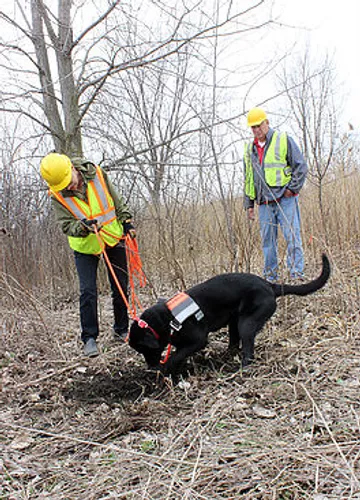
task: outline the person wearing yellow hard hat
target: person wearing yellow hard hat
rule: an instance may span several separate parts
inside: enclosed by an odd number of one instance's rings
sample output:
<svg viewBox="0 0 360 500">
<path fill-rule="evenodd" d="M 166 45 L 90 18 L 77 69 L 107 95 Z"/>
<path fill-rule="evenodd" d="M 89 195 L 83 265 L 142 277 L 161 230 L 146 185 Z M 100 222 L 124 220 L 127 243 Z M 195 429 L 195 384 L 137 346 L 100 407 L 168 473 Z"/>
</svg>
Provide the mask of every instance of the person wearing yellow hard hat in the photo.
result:
<svg viewBox="0 0 360 500">
<path fill-rule="evenodd" d="M 264 277 L 270 281 L 277 281 L 279 277 L 278 254 L 278 230 L 280 226 L 287 244 L 287 265 L 291 278 L 302 280 L 304 275 L 304 260 L 301 236 L 299 203 L 298 196 L 305 182 L 308 169 L 304 157 L 295 141 L 285 132 L 281 132 L 270 127 L 266 112 L 261 107 L 254 107 L 247 113 L 247 124 L 252 130 L 253 140 L 245 144 L 243 160 L 244 164 L 244 204 L 249 220 L 255 220 L 255 203 L 258 207 L 258 212 L 264 261 Z"/>
<path fill-rule="evenodd" d="M 131 213 L 117 192 L 105 171 L 88 160 L 79 158 L 70 158 L 66 155 L 53 152 L 43 158 L 40 165 L 40 173 L 48 185 L 55 216 L 63 232 L 68 238 L 68 242 L 74 253 L 80 288 L 80 312 L 81 336 L 84 346 L 84 354 L 89 357 L 97 356 L 99 352 L 97 341 L 99 330 L 97 303 L 97 286 L 96 281 L 98 265 L 101 254 L 104 248 L 117 278 L 126 298 L 128 293 L 127 261 L 123 235 L 128 233 L 133 238 L 137 235 L 131 220 Z M 109 281 L 111 286 L 114 317 L 114 338 L 118 340 L 126 340 L 129 323 L 127 307 L 108 268 Z"/>
<path fill-rule="evenodd" d="M 70 158 L 63 154 L 54 153 L 50 153 L 42 159 L 40 166 L 40 170 L 41 174 L 44 179 L 48 184 L 51 190 L 56 192 L 60 191 L 69 185 L 72 177 L 72 164 Z"/>
</svg>

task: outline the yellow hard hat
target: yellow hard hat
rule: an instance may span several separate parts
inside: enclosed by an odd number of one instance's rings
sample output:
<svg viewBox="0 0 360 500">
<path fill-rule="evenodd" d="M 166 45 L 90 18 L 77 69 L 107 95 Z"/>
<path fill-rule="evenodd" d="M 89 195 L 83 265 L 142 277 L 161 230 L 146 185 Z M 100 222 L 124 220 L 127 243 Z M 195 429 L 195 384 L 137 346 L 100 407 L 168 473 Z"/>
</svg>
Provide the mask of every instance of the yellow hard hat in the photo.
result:
<svg viewBox="0 0 360 500">
<path fill-rule="evenodd" d="M 40 172 L 42 176 L 52 190 L 56 192 L 60 191 L 70 184 L 72 176 L 72 165 L 71 161 L 69 157 L 63 154 L 54 153 L 50 153 L 42 159 L 40 167 Z"/>
<path fill-rule="evenodd" d="M 262 108 L 256 107 L 251 109 L 248 113 L 247 118 L 247 123 L 249 127 L 254 127 L 252 126 L 260 125 L 263 121 L 267 119 L 267 116 L 265 112 Z"/>
</svg>

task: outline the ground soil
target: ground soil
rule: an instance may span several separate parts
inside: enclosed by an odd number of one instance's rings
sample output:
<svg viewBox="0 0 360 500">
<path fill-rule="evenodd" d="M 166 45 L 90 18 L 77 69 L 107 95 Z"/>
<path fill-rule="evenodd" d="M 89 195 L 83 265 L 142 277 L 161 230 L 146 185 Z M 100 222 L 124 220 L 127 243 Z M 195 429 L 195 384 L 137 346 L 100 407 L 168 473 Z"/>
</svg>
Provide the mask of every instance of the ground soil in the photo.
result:
<svg viewBox="0 0 360 500">
<path fill-rule="evenodd" d="M 175 385 L 148 371 L 142 357 L 124 343 L 115 343 L 112 338 L 111 302 L 106 294 L 100 300 L 101 335 L 99 341 L 103 353 L 96 359 L 86 359 L 82 356 L 79 334 L 77 302 L 63 301 L 55 308 L 49 306 L 47 300 L 22 293 L 6 293 L 1 308 L 2 326 L 0 359 L 2 375 L 0 409 L 0 499 L 7 499 L 215 499 L 311 499 L 315 500 L 360 498 L 360 415 L 359 292 L 357 279 L 360 262 L 357 256 L 351 256 L 351 266 L 346 258 L 336 258 L 331 281 L 324 289 L 310 297 L 288 297 L 279 299 L 277 312 L 257 338 L 255 363 L 247 372 L 241 371 L 238 357 L 230 359 L 226 356 L 227 335 L 225 330 L 211 335 L 209 346 L 189 361 L 184 377 Z M 140 299 L 146 307 L 152 300 L 144 290 Z"/>
</svg>

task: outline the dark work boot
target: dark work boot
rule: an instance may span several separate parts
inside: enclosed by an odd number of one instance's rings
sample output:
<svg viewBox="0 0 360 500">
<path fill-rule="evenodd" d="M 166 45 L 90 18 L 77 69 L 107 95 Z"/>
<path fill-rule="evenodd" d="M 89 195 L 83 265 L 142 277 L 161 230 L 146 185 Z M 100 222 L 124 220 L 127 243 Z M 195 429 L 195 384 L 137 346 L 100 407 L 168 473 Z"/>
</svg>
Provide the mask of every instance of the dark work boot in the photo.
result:
<svg viewBox="0 0 360 500">
<path fill-rule="evenodd" d="M 127 330 L 121 332 L 116 330 L 114 330 L 114 335 L 113 337 L 115 341 L 120 342 L 125 342 L 126 338 L 127 338 L 128 332 Z"/>
<path fill-rule="evenodd" d="M 100 353 L 97 346 L 96 340 L 92 337 L 91 337 L 85 342 L 84 347 L 84 352 L 85 356 L 90 357 L 95 357 L 99 355 Z"/>
</svg>

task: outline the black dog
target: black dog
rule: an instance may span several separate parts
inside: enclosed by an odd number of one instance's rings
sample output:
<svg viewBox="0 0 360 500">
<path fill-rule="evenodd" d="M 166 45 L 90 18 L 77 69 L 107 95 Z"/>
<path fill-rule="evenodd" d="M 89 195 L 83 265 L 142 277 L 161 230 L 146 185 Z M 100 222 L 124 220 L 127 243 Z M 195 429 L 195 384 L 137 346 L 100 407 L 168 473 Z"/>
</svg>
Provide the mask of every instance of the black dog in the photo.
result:
<svg viewBox="0 0 360 500">
<path fill-rule="evenodd" d="M 312 281 L 301 285 L 272 284 L 255 275 L 246 273 L 233 273 L 218 275 L 177 295 L 168 301 L 160 302 L 144 311 L 140 319 L 136 319 L 131 325 L 129 341 L 130 346 L 143 355 L 150 368 L 158 368 L 164 349 L 170 344 L 177 349 L 163 366 L 166 374 L 176 375 L 185 359 L 206 346 L 209 333 L 229 325 L 229 349 L 238 349 L 241 341 L 243 366 L 250 364 L 254 358 L 254 343 L 256 335 L 276 310 L 276 298 L 290 294 L 304 296 L 313 293 L 325 285 L 330 275 L 330 265 L 327 256 L 323 253 L 322 258 L 323 269 L 320 276 Z"/>
</svg>

